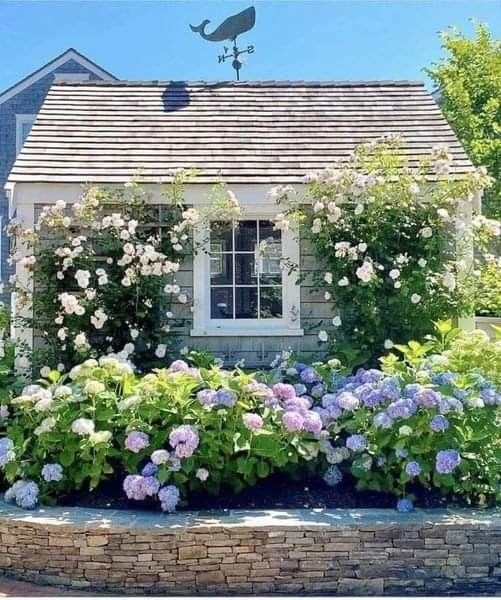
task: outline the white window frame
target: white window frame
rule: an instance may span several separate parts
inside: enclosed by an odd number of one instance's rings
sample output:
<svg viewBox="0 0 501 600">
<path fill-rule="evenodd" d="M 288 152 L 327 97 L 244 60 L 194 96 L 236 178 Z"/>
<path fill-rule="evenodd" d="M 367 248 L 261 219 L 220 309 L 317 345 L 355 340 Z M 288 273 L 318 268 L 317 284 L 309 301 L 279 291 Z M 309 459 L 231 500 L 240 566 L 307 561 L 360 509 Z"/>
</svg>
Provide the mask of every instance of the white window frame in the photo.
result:
<svg viewBox="0 0 501 600">
<path fill-rule="evenodd" d="M 69 82 L 88 81 L 90 78 L 90 74 L 88 73 L 62 72 L 55 72 L 54 75 L 54 82 Z"/>
<path fill-rule="evenodd" d="M 209 223 L 195 227 L 194 240 L 196 250 L 193 262 L 193 328 L 189 334 L 194 337 L 203 336 L 302 336 L 304 332 L 300 325 L 300 286 L 298 282 L 299 274 L 298 269 L 289 274 L 286 267 L 282 272 L 282 292 L 283 314 L 282 318 L 258 319 L 211 319 L 210 280 L 211 269 L 209 251 L 210 236 Z M 283 256 L 290 262 L 299 266 L 300 252 L 299 243 L 296 231 L 290 230 L 281 232 Z M 268 220 L 273 218 L 275 212 L 262 210 L 258 212 L 250 212 L 246 210 L 240 220 L 250 220 L 257 219 Z"/>
<path fill-rule="evenodd" d="M 23 139 L 23 126 L 30 122 L 33 125 L 37 115 L 29 114 L 16 114 L 16 156 L 19 154 L 24 144 L 25 139 Z"/>
</svg>

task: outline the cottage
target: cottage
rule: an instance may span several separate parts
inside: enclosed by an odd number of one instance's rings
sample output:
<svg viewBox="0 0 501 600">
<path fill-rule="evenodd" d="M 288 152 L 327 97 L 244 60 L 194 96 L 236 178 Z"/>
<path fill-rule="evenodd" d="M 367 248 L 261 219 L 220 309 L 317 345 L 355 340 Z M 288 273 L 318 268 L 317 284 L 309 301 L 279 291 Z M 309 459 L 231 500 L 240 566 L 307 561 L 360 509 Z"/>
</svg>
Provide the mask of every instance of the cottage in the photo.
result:
<svg viewBox="0 0 501 600">
<path fill-rule="evenodd" d="M 62 199 L 71 204 L 79 198 L 82 184 L 120 185 L 134 177 L 138 171 L 151 192 L 152 202 L 162 203 L 162 185 L 171 169 L 196 167 L 200 175 L 187 187 L 186 204 L 196 206 L 206 203 L 211 185 L 222 180 L 229 185 L 246 211 L 237 235 L 235 230 L 208 242 L 212 254 L 200 252 L 184 264 L 177 281 L 191 301 L 192 309 L 178 307 L 185 324 L 180 334 L 186 344 L 207 348 L 229 361 L 244 358 L 248 364 L 267 364 L 278 351 L 289 347 L 312 357 L 318 350 L 316 323 L 331 316 L 331 309 L 309 284 L 299 285 L 296 274 L 282 272 L 271 254 L 256 274 L 252 269 L 257 245 L 264 236 L 272 238 L 277 252 L 295 260 L 305 272 L 317 267 L 308 248 L 291 233 L 274 231 L 269 221 L 277 210 L 266 194 L 274 184 L 290 184 L 301 190 L 305 173 L 347 158 L 358 143 L 378 138 L 385 134 L 401 134 L 413 165 L 436 144 L 447 143 L 454 157 L 454 172 L 459 176 L 473 167 L 433 99 L 421 83 L 402 81 L 358 82 L 112 82 L 55 83 L 51 88 L 22 151 L 8 178 L 11 212 L 25 227 L 33 223 L 40 206 Z M 28 344 L 33 345 L 33 332 L 27 329 L 21 333 Z"/>
</svg>

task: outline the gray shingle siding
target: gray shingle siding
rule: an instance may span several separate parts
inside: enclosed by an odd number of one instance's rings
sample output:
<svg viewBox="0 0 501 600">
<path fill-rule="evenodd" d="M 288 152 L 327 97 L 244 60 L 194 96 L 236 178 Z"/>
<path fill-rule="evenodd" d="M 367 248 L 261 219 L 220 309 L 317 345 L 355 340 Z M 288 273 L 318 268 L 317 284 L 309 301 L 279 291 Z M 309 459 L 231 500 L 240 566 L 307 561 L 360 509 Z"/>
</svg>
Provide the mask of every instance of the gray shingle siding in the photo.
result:
<svg viewBox="0 0 501 600">
<path fill-rule="evenodd" d="M 8 239 L 5 234 L 5 226 L 8 221 L 8 200 L 4 188 L 7 178 L 16 158 L 16 114 L 37 114 L 44 101 L 46 95 L 54 80 L 54 73 L 88 73 L 91 81 L 101 79 L 77 61 L 70 59 L 28 87 L 4 102 L 0 104 L 0 214 L 2 218 L 1 251 L 1 280 L 3 284 L 7 283 L 10 272 L 7 262 L 9 252 L 8 247 Z M 0 300 L 4 302 L 10 302 L 9 294 L 0 294 Z"/>
</svg>

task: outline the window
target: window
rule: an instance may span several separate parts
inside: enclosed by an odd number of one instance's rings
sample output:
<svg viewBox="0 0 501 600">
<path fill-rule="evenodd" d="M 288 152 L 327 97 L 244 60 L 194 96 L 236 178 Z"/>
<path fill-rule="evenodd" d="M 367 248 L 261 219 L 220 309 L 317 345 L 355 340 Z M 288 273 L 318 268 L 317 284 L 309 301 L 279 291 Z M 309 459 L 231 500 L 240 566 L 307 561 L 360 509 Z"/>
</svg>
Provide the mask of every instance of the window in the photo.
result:
<svg viewBox="0 0 501 600">
<path fill-rule="evenodd" d="M 194 267 L 194 328 L 191 335 L 302 335 L 299 325 L 299 287 L 297 283 L 298 273 L 290 273 L 282 265 L 284 256 L 297 265 L 299 252 L 298 244 L 291 233 L 275 230 L 271 220 L 257 216 L 243 219 L 232 224 L 217 222 L 212 222 L 209 229 L 198 232 L 197 237 L 202 246 L 195 256 Z"/>
<path fill-rule="evenodd" d="M 16 117 L 16 155 L 20 152 L 26 139 L 30 132 L 33 124 L 36 118 L 36 115 L 18 114 Z"/>
</svg>

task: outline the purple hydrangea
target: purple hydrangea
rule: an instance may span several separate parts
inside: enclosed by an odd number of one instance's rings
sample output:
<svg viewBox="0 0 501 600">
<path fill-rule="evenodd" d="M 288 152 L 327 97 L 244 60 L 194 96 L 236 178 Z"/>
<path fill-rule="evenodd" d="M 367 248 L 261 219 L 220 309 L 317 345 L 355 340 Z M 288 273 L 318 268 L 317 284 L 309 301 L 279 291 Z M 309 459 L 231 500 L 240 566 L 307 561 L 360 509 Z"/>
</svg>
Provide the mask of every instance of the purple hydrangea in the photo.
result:
<svg viewBox="0 0 501 600">
<path fill-rule="evenodd" d="M 35 482 L 27 480 L 17 480 L 5 493 L 4 498 L 6 502 L 15 502 L 20 507 L 24 509 L 32 509 L 38 504 L 39 488 Z"/>
<path fill-rule="evenodd" d="M 296 392 L 293 386 L 289 384 L 285 383 L 278 383 L 272 386 L 273 393 L 276 397 L 282 400 L 285 400 L 293 398 L 296 396 Z"/>
<path fill-rule="evenodd" d="M 215 404 L 231 408 L 235 406 L 237 399 L 237 395 L 232 390 L 226 389 L 221 389 L 216 392 L 215 399 Z"/>
<path fill-rule="evenodd" d="M 353 434 L 347 438 L 346 443 L 346 447 L 350 450 L 354 452 L 360 452 L 364 451 L 367 447 L 367 440 L 363 435 L 359 434 Z"/>
<path fill-rule="evenodd" d="M 161 503 L 161 509 L 165 512 L 174 512 L 180 499 L 180 494 L 179 490 L 176 486 L 172 485 L 168 485 L 161 488 L 158 493 L 158 497 Z"/>
<path fill-rule="evenodd" d="M 404 388 L 403 395 L 407 398 L 414 398 L 417 393 L 421 392 L 424 388 L 420 384 L 416 384 L 414 383 L 412 384 L 407 384 Z"/>
<path fill-rule="evenodd" d="M 42 469 L 41 474 L 43 478 L 46 482 L 58 482 L 62 480 L 63 476 L 63 467 L 58 463 L 49 463 L 44 465 Z"/>
<path fill-rule="evenodd" d="M 405 470 L 406 474 L 411 477 L 415 477 L 419 476 L 422 470 L 421 465 L 416 461 L 411 461 L 406 464 Z"/>
<path fill-rule="evenodd" d="M 399 379 L 395 377 L 386 377 L 381 381 L 380 388 L 381 392 L 385 398 L 391 401 L 399 400 L 400 395 L 401 391 Z"/>
<path fill-rule="evenodd" d="M 197 400 L 203 405 L 207 407 L 213 407 L 216 403 L 216 391 L 209 389 L 200 390 L 197 394 Z"/>
<path fill-rule="evenodd" d="M 321 381 L 320 375 L 311 367 L 306 367 L 299 372 L 300 379 L 307 384 L 312 384 Z"/>
<path fill-rule="evenodd" d="M 169 436 L 169 442 L 172 447 L 175 448 L 175 453 L 178 458 L 186 458 L 190 457 L 199 445 L 199 438 L 198 431 L 193 427 L 189 425 L 182 425 L 172 430 Z"/>
<path fill-rule="evenodd" d="M 126 449 L 134 453 L 138 453 L 147 447 L 148 447 L 150 442 L 148 434 L 144 433 L 145 432 L 131 431 L 127 436 L 124 444 Z"/>
<path fill-rule="evenodd" d="M 384 399 L 384 395 L 382 391 L 374 386 L 374 384 L 367 383 L 357 387 L 354 391 L 355 395 L 361 400 L 364 406 L 371 408 L 377 406 L 382 403 Z"/>
<path fill-rule="evenodd" d="M 303 429 L 304 419 L 302 415 L 298 412 L 294 411 L 285 411 L 282 417 L 282 421 L 284 426 L 287 431 L 291 432 L 300 431 Z"/>
<path fill-rule="evenodd" d="M 437 472 L 441 474 L 447 474 L 451 473 L 458 467 L 461 462 L 461 456 L 456 450 L 452 449 L 446 449 L 438 452 L 436 456 L 436 462 L 435 467 Z"/>
<path fill-rule="evenodd" d="M 191 370 L 188 364 L 184 361 L 179 359 L 172 362 L 168 369 L 168 371 L 173 372 L 190 372 Z"/>
<path fill-rule="evenodd" d="M 243 422 L 246 428 L 251 431 L 255 431 L 261 429 L 264 423 L 262 417 L 255 413 L 247 413 L 243 415 Z"/>
<path fill-rule="evenodd" d="M 407 498 L 403 498 L 403 499 L 398 500 L 396 507 L 396 508 L 398 512 L 407 513 L 411 512 L 414 510 L 414 506 L 412 500 Z"/>
<path fill-rule="evenodd" d="M 143 500 L 148 496 L 153 496 L 158 493 L 160 487 L 160 483 L 154 476 L 129 475 L 124 479 L 123 488 L 128 498 L 139 501 Z"/>
<path fill-rule="evenodd" d="M 346 392 L 342 392 L 338 395 L 336 400 L 339 407 L 347 411 L 352 411 L 356 409 L 360 406 L 360 401 L 355 395 L 350 392 L 344 391 Z"/>
<path fill-rule="evenodd" d="M 449 421 L 445 416 L 441 415 L 436 415 L 431 421 L 430 425 L 430 429 L 434 432 L 442 432 L 446 430 L 449 426 Z"/>
<path fill-rule="evenodd" d="M 388 405 L 386 411 L 388 415 L 391 419 L 406 419 L 415 414 L 417 408 L 415 402 L 411 399 L 403 398 L 398 400 L 397 400 Z"/>
<path fill-rule="evenodd" d="M 144 466 L 141 471 L 141 475 L 144 477 L 150 477 L 155 475 L 158 471 L 158 466 L 152 462 L 147 462 Z"/>
<path fill-rule="evenodd" d="M 325 409 L 332 405 L 336 405 L 337 407 L 337 394 L 330 393 L 326 393 L 322 398 L 322 405 Z"/>
<path fill-rule="evenodd" d="M 311 408 L 311 402 L 306 395 L 302 397 L 295 397 L 287 400 L 283 402 L 284 409 L 287 411 L 295 411 L 303 414 Z"/>
<path fill-rule="evenodd" d="M 438 406 L 442 395 L 438 392 L 430 388 L 424 388 L 415 394 L 414 399 L 418 404 L 425 407 L 430 408 Z"/>
<path fill-rule="evenodd" d="M 370 383 L 374 383 L 379 381 L 384 378 L 384 374 L 382 371 L 375 369 L 363 370 L 365 369 L 361 369 L 357 372 L 356 377 L 361 384 Z"/>
<path fill-rule="evenodd" d="M 380 428 L 384 429 L 388 429 L 392 427 L 393 423 L 393 419 L 385 412 L 381 412 L 374 415 L 373 422 L 374 426 Z"/>
<path fill-rule="evenodd" d="M 331 487 L 335 487 L 337 485 L 342 481 L 343 477 L 341 470 L 334 463 L 328 467 L 323 476 L 324 482 Z"/>
<path fill-rule="evenodd" d="M 320 416 L 317 412 L 309 410 L 304 415 L 303 427 L 305 431 L 315 434 L 319 434 L 322 429 L 323 425 L 322 420 Z"/>
</svg>

